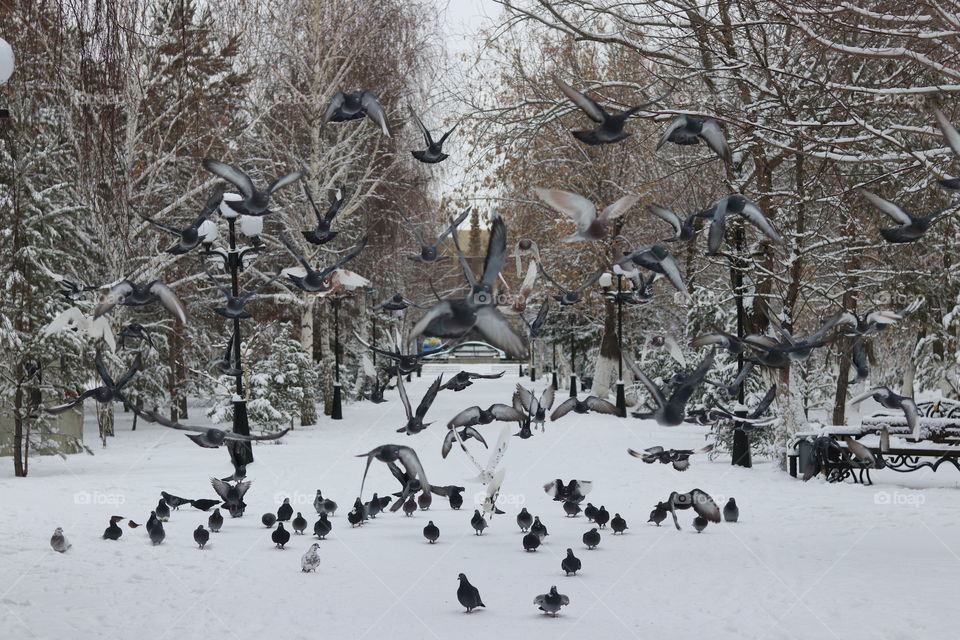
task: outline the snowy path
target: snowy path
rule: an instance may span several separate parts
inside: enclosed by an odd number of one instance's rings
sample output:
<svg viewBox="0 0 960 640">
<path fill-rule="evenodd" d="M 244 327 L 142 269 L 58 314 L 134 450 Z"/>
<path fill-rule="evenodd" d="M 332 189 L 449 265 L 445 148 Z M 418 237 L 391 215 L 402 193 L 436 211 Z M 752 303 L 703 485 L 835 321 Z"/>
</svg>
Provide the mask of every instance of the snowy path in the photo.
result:
<svg viewBox="0 0 960 640">
<path fill-rule="evenodd" d="M 163 489 L 185 497 L 212 497 L 208 477 L 230 472 L 226 451 L 201 450 L 175 431 L 144 424 L 134 433 L 122 419 L 108 449 L 100 449 L 93 433 L 86 440 L 97 454 L 32 460 L 29 479 L 13 479 L 8 458 L 0 471 L 0 638 L 294 638 L 489 639 L 495 634 L 511 638 L 794 638 L 955 638 L 960 616 L 955 605 L 960 561 L 960 476 L 947 467 L 935 475 L 877 473 L 875 487 L 798 482 L 764 463 L 749 471 L 698 456 L 685 474 L 664 465 L 646 465 L 626 455 L 627 446 L 703 446 L 703 428 L 664 429 L 648 422 L 572 414 L 526 441 L 513 438 L 506 456 L 505 509 L 481 538 L 469 527 L 474 470 L 456 448 L 446 461 L 439 457 L 444 422 L 469 404 L 507 403 L 517 379 L 511 370 L 502 380 L 482 381 L 461 393 L 442 392 L 429 416 L 437 423 L 417 436 L 395 434 L 402 411 L 394 390 L 385 404 L 348 404 L 343 422 L 296 429 L 281 444 L 256 446 L 247 518 L 228 520 L 204 552 L 196 549 L 191 531 L 208 516 L 186 506 L 172 514 L 164 544 L 152 547 L 143 529 L 127 529 L 118 543 L 99 540 L 111 514 L 145 521 Z M 439 497 L 429 512 L 383 515 L 360 529 L 350 529 L 345 516 L 359 488 L 364 461 L 350 456 L 391 441 L 416 447 L 432 483 L 467 485 L 465 508 L 455 512 Z M 316 574 L 301 574 L 300 557 L 314 538 L 295 536 L 285 551 L 275 550 L 259 517 L 288 495 L 313 525 L 312 498 L 317 487 L 340 504 L 331 536 L 321 544 L 322 563 Z M 605 532 L 599 549 L 587 552 L 579 538 L 590 526 L 583 517 L 568 518 L 540 487 L 555 477 L 594 480 L 590 501 L 625 516 L 631 529 L 622 537 Z M 733 495 L 741 507 L 741 523 L 712 525 L 700 536 L 691 528 L 689 512 L 681 513 L 682 531 L 644 524 L 651 507 L 671 491 L 696 488 L 710 492 L 720 505 Z M 511 499 L 539 515 L 551 533 L 536 553 L 524 553 Z M 531 601 L 554 584 L 572 600 L 556 620 L 540 615 Z M 456 601 L 457 575 L 462 571 L 479 589 L 487 607 L 467 616 Z M 373 463 L 365 494 L 394 492 L 396 484 L 383 464 Z M 566 579 L 558 566 L 568 546 L 583 562 L 583 574 Z M 65 555 L 53 553 L 47 539 L 61 525 L 74 547 Z M 442 530 L 438 545 L 427 545 L 420 532 L 429 518 Z M 415 403 L 429 381 L 426 377 L 409 385 Z M 501 426 L 482 427 L 492 447 Z M 468 442 L 478 459 L 485 461 L 487 452 Z M 927 489 L 904 489 L 904 481 Z"/>
</svg>

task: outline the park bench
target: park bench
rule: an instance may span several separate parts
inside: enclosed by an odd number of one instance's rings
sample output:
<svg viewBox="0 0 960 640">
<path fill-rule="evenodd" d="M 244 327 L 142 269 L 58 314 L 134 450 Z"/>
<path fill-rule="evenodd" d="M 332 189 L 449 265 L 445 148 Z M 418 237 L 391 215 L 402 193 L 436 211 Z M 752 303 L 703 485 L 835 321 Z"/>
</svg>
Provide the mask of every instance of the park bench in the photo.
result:
<svg viewBox="0 0 960 640">
<path fill-rule="evenodd" d="M 856 482 L 872 484 L 870 473 L 873 467 L 858 460 L 849 451 L 842 438 L 848 436 L 859 441 L 875 453 L 879 451 L 879 435 L 885 428 L 891 436 L 891 446 L 882 455 L 886 468 L 903 474 L 925 468 L 936 471 L 947 462 L 960 472 L 960 403 L 949 400 L 939 400 L 917 404 L 920 417 L 919 439 L 914 440 L 903 414 L 875 415 L 863 418 L 859 426 L 828 425 L 815 430 L 794 434 L 788 453 L 789 472 L 794 478 L 803 469 L 809 456 L 814 454 L 813 444 L 817 437 L 828 436 L 838 444 L 831 451 L 825 464 L 828 481 L 837 482 L 850 478 Z"/>
</svg>

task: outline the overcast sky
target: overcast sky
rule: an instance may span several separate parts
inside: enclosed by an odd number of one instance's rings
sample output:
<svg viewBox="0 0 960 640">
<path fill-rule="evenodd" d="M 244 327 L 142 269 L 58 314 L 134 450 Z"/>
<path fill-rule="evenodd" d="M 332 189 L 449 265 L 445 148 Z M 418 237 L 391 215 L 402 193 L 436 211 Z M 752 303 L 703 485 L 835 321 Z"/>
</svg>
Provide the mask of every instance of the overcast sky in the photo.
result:
<svg viewBox="0 0 960 640">
<path fill-rule="evenodd" d="M 501 7 L 491 0 L 434 0 L 440 9 L 442 21 L 448 26 L 445 30 L 447 36 L 448 48 L 451 53 L 459 53 L 467 50 L 475 40 L 477 32 L 484 24 L 485 20 L 499 15 Z"/>
</svg>

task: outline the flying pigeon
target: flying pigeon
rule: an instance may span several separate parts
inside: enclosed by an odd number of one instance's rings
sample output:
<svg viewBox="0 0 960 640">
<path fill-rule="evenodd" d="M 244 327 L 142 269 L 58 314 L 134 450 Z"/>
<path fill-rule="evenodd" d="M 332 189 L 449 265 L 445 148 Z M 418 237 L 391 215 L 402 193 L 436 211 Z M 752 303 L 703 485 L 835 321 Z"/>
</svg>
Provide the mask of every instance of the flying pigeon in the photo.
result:
<svg viewBox="0 0 960 640">
<path fill-rule="evenodd" d="M 257 189 L 248 175 L 238 168 L 210 158 L 205 158 L 202 162 L 203 168 L 235 186 L 240 192 L 242 200 L 225 200 L 228 207 L 239 214 L 251 216 L 262 216 L 272 213 L 268 208 L 271 196 L 279 189 L 300 179 L 302 174 L 298 172 L 292 172 L 273 181 L 264 192 Z"/>
</svg>

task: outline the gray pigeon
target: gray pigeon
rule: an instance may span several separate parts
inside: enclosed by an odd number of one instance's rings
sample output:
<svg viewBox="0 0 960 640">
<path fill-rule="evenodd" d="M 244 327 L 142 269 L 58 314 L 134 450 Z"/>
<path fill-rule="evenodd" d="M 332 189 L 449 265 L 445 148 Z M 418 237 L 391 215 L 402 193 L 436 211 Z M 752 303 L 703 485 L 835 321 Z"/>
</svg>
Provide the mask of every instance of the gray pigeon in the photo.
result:
<svg viewBox="0 0 960 640">
<path fill-rule="evenodd" d="M 326 513 L 322 513 L 317 521 L 314 525 L 314 533 L 318 538 L 323 539 L 329 534 L 332 529 L 332 523 L 329 521 Z"/>
<path fill-rule="evenodd" d="M 559 594 L 556 586 L 551 586 L 549 593 L 536 596 L 534 603 L 542 611 L 555 617 L 563 606 L 569 605 L 570 601 L 567 595 Z"/>
<path fill-rule="evenodd" d="M 581 561 L 573 554 L 572 549 L 568 548 L 566 557 L 561 562 L 561 569 L 564 570 L 566 575 L 575 574 L 581 569 L 582 565 Z"/>
<path fill-rule="evenodd" d="M 123 530 L 116 523 L 123 518 L 119 516 L 112 516 L 110 519 L 110 524 L 103 534 L 103 539 L 117 540 L 123 535 Z"/>
<path fill-rule="evenodd" d="M 55 530 L 50 540 L 51 547 L 57 552 L 64 553 L 72 546 L 67 540 L 63 534 L 63 529 L 58 527 Z"/>
<path fill-rule="evenodd" d="M 727 163 L 731 163 L 732 155 L 722 128 L 714 118 L 703 118 L 682 114 L 676 117 L 667 128 L 662 135 L 656 146 L 657 151 L 667 142 L 683 146 L 697 144 L 702 139 L 711 150 Z"/>
<path fill-rule="evenodd" d="M 434 544 L 439 537 L 440 533 L 438 527 L 434 525 L 433 521 L 429 521 L 427 525 L 423 528 L 423 534 L 430 544 Z"/>
<path fill-rule="evenodd" d="M 475 531 L 475 535 L 481 535 L 483 531 L 488 525 L 486 519 L 480 514 L 479 510 L 475 510 L 474 514 L 471 519 L 471 526 Z"/>
<path fill-rule="evenodd" d="M 318 553 L 319 543 L 314 542 L 302 557 L 301 564 L 302 572 L 306 572 L 315 571 L 320 564 L 320 558 Z"/>
<path fill-rule="evenodd" d="M 593 528 L 585 533 L 582 538 L 583 543 L 587 546 L 588 550 L 593 550 L 599 545 L 601 538 L 600 534 L 597 528 Z"/>
<path fill-rule="evenodd" d="M 466 612 L 469 613 L 474 609 L 478 607 L 485 607 L 481 599 L 478 589 L 469 582 L 465 574 L 461 573 L 458 575 L 459 585 L 457 592 L 458 601 L 466 608 Z"/>
<path fill-rule="evenodd" d="M 291 525 L 294 530 L 295 534 L 303 535 L 304 532 L 308 525 L 308 521 L 302 516 L 301 512 L 297 512 L 296 517 L 292 520 Z"/>
<path fill-rule="evenodd" d="M 152 528 L 148 532 L 151 541 L 153 545 L 159 545 L 165 540 L 165 532 L 162 521 L 158 519 Z"/>
<path fill-rule="evenodd" d="M 201 523 L 194 532 L 193 535 L 195 541 L 198 545 L 202 551 L 209 540 L 210 532 L 206 529 L 205 529 Z"/>
<path fill-rule="evenodd" d="M 737 523 L 739 516 L 739 509 L 734 498 L 730 497 L 723 509 L 723 517 L 725 522 Z"/>
<path fill-rule="evenodd" d="M 556 210 L 570 217 L 577 225 L 577 231 L 563 239 L 568 243 L 583 241 L 595 241 L 603 239 L 606 235 L 609 222 L 623 215 L 639 200 L 639 196 L 633 195 L 624 196 L 608 206 L 598 213 L 594 204 L 586 198 L 578 194 L 556 189 L 547 189 L 535 188 L 535 192 L 539 198 Z"/>
<path fill-rule="evenodd" d="M 217 507 L 208 519 L 208 525 L 211 531 L 215 533 L 219 532 L 224 523 L 224 519 L 220 511 Z"/>
<path fill-rule="evenodd" d="M 203 168 L 235 186 L 240 192 L 242 200 L 226 200 L 228 207 L 239 214 L 253 216 L 262 216 L 272 213 L 268 208 L 271 196 L 281 187 L 299 180 L 302 174 L 298 172 L 291 173 L 276 179 L 263 191 L 257 189 L 248 175 L 238 168 L 206 157 L 202 162 Z"/>
</svg>

